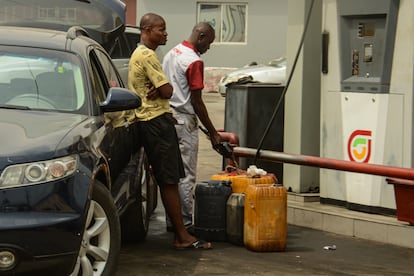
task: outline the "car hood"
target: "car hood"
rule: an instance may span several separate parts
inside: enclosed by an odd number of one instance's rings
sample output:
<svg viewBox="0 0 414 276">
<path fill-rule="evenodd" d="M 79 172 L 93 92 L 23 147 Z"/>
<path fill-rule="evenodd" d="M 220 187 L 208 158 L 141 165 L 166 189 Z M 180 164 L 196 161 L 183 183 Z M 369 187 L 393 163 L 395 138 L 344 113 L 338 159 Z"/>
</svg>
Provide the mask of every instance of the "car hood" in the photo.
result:
<svg viewBox="0 0 414 276">
<path fill-rule="evenodd" d="M 253 66 L 248 66 L 232 71 L 227 74 L 229 76 L 233 76 L 243 74 L 250 75 L 255 74 L 259 74 L 267 72 L 272 71 L 272 72 L 280 70 L 281 71 L 285 71 L 286 69 L 286 67 L 278 67 L 266 65 L 251 65 Z"/>
<path fill-rule="evenodd" d="M 122 32 L 125 26 L 125 4 L 119 0 L 1 0 L 1 8 L 6 11 L 14 11 L 6 15 L 0 23 L 2 25 L 44 28 L 63 31 L 67 31 L 71 26 L 78 25 L 86 29 L 91 37 L 99 43 L 104 45 L 108 43 Z"/>
<path fill-rule="evenodd" d="M 255 82 L 277 84 L 282 84 L 285 82 L 286 74 L 286 67 L 284 66 L 255 65 L 253 65 L 231 71 L 221 78 L 219 85 L 222 86 L 226 86 L 235 83 L 244 83 Z"/>
<path fill-rule="evenodd" d="M 78 126 L 89 117 L 84 115 L 61 113 L 10 110 L 6 109 L 0 109 L 0 169 L 4 167 L 6 164 L 28 162 L 38 160 L 44 160 L 54 158 L 59 153 L 61 155 L 68 154 L 71 145 L 75 144 L 81 135 L 80 131 L 85 131 Z"/>
</svg>

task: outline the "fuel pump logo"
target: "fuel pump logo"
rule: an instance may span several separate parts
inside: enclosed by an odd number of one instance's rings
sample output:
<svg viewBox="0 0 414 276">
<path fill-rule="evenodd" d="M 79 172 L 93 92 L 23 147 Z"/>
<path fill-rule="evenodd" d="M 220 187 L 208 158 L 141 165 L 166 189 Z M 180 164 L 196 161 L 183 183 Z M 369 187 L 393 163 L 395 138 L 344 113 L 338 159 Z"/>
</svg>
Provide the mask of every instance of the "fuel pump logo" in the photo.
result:
<svg viewBox="0 0 414 276">
<path fill-rule="evenodd" d="M 348 155 L 350 160 L 353 161 L 363 163 L 368 163 L 371 155 L 372 132 L 367 130 L 355 130 L 350 136 L 348 142 Z"/>
</svg>

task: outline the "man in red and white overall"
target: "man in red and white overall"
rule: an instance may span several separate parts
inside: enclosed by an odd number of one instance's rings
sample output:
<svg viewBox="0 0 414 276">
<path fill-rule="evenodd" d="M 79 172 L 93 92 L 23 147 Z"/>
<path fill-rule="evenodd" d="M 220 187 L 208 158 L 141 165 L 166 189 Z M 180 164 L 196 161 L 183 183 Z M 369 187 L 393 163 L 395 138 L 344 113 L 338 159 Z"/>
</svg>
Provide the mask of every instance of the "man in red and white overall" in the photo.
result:
<svg viewBox="0 0 414 276">
<path fill-rule="evenodd" d="M 176 46 L 167 53 L 163 60 L 163 70 L 173 87 L 173 95 L 170 99 L 170 105 L 173 111 L 173 115 L 178 122 L 176 129 L 185 170 L 185 177 L 180 179 L 179 188 L 182 206 L 182 212 L 184 225 L 191 227 L 193 223 L 193 209 L 194 189 L 196 182 L 197 159 L 198 149 L 198 118 L 208 131 L 213 149 L 220 144 L 221 139 L 210 119 L 205 105 L 202 99 L 202 90 L 204 87 L 204 64 L 200 56 L 206 52 L 215 38 L 215 32 L 212 26 L 206 22 L 202 22 L 195 25 L 189 38 Z M 171 224 L 167 216 L 167 230 L 171 230 Z"/>
</svg>

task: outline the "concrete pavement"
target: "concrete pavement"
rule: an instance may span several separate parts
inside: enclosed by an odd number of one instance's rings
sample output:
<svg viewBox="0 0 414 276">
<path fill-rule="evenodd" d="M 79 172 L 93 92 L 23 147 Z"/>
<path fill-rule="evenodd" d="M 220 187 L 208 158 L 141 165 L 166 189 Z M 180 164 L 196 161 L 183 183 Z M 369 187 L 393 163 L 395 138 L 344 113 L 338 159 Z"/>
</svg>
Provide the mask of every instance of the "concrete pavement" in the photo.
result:
<svg viewBox="0 0 414 276">
<path fill-rule="evenodd" d="M 151 221 L 150 230 L 147 238 L 144 243 L 122 245 L 118 275 L 249 275 L 414 275 L 413 228 L 391 217 L 375 216 L 351 211 L 341 208 L 321 205 L 316 201 L 317 195 L 303 195 L 289 194 L 288 205 L 288 229 L 287 248 L 285 252 L 252 252 L 243 247 L 224 242 L 213 242 L 214 250 L 199 250 L 179 251 L 172 248 L 173 234 L 166 232 L 164 210 L 160 200 Z M 222 158 L 212 150 L 209 142 L 200 131 L 200 141 L 198 171 L 198 181 L 208 180 L 210 176 L 220 171 L 222 167 Z M 215 126 L 219 128 L 224 126 L 224 99 L 217 93 L 205 93 L 203 97 Z M 336 245 L 336 250 L 327 250 L 323 247 Z"/>
<path fill-rule="evenodd" d="M 414 275 L 414 253 L 412 249 L 363 240 L 346 236 L 288 224 L 287 248 L 285 252 L 252 252 L 242 246 L 238 246 L 225 242 L 213 242 L 214 249 L 208 250 L 176 250 L 172 248 L 173 234 L 165 231 L 165 220 L 163 208 L 160 206 L 156 211 L 152 219 L 149 235 L 143 243 L 135 244 L 127 244 L 122 247 L 117 275 L 121 276 L 152 275 L 174 276 L 191 275 L 235 275 L 239 276 L 250 275 L 388 275 Z M 323 247 L 336 245 L 336 250 L 327 250 Z"/>
<path fill-rule="evenodd" d="M 345 208 L 329 205 L 319 203 L 319 194 L 302 194 L 288 193 L 288 223 L 295 225 L 302 226 L 333 233 L 396 245 L 414 249 L 414 226 L 410 226 L 407 222 L 398 221 L 396 217 L 371 214 L 349 210 Z M 201 136 L 200 143 L 199 153 L 198 176 L 198 180 L 207 180 L 212 175 L 221 170 L 222 161 L 221 157 L 211 150 L 211 146 Z M 221 97 L 218 93 L 204 93 L 204 100 L 210 113 L 211 118 L 217 128 L 224 127 L 224 110 L 225 98 Z"/>
</svg>

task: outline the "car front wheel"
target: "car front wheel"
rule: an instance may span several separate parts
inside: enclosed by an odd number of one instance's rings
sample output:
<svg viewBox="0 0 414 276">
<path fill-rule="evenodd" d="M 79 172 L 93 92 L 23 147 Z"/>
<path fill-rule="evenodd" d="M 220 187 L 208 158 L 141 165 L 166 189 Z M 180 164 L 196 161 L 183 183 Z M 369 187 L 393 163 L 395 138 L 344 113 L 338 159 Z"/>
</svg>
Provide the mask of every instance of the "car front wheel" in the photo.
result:
<svg viewBox="0 0 414 276">
<path fill-rule="evenodd" d="M 83 276 L 96 275 L 113 275 L 115 274 L 120 247 L 121 235 L 119 218 L 111 196 L 105 186 L 97 181 L 93 187 L 92 198 L 89 205 L 82 239 L 79 252 L 75 266 L 71 275 Z"/>
</svg>

